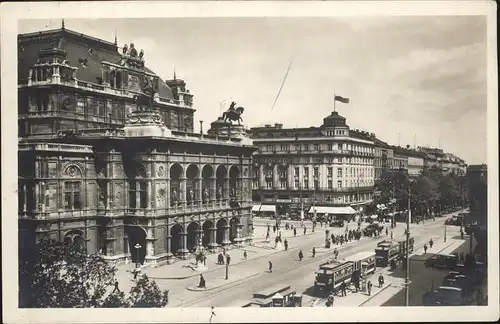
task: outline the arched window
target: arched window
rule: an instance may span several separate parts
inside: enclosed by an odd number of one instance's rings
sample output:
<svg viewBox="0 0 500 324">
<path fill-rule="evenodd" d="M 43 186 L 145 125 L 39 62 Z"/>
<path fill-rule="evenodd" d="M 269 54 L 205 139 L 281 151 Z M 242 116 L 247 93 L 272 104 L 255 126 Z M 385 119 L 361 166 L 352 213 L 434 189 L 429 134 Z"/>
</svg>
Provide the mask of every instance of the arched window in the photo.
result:
<svg viewBox="0 0 500 324">
<path fill-rule="evenodd" d="M 64 210 L 78 210 L 82 209 L 82 194 L 81 190 L 82 190 L 81 182 L 82 174 L 79 168 L 74 165 L 71 165 L 66 168 L 64 175 L 68 178 L 64 183 Z"/>
</svg>

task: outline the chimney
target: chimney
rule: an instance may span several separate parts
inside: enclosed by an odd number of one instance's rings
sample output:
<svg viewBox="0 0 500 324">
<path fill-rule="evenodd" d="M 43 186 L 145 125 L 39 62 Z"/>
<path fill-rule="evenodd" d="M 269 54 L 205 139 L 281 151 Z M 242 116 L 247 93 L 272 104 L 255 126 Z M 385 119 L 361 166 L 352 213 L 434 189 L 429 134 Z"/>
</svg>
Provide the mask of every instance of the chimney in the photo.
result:
<svg viewBox="0 0 500 324">
<path fill-rule="evenodd" d="M 203 135 L 203 121 L 201 120 L 199 121 L 200 125 L 200 135 Z"/>
<path fill-rule="evenodd" d="M 278 129 L 282 129 L 283 124 L 277 123 L 275 123 L 275 128 Z"/>
<path fill-rule="evenodd" d="M 410 149 L 410 145 L 406 145 L 406 149 Z"/>
</svg>

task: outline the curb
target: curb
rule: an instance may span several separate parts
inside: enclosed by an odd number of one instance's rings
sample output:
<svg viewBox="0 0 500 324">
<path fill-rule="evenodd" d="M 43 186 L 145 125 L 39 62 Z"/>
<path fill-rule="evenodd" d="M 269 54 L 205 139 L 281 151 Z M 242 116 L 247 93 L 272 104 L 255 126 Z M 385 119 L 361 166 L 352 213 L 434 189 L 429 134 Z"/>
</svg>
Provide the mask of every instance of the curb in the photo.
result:
<svg viewBox="0 0 500 324">
<path fill-rule="evenodd" d="M 202 289 L 204 288 L 199 288 L 196 286 L 190 286 L 186 288 L 188 291 L 201 292 L 208 291 L 224 287 L 230 285 L 234 284 L 235 282 L 245 280 L 256 276 L 260 274 L 260 272 L 258 272 L 251 274 L 251 275 L 239 278 L 236 280 L 229 281 L 226 283 L 208 288 Z"/>
<path fill-rule="evenodd" d="M 369 296 L 369 298 L 363 302 L 357 305 L 356 307 L 360 307 L 362 306 L 371 300 L 376 296 L 391 286 L 392 286 L 392 283 L 388 283 L 388 284 L 381 288 L 375 293 L 373 295 Z"/>
</svg>

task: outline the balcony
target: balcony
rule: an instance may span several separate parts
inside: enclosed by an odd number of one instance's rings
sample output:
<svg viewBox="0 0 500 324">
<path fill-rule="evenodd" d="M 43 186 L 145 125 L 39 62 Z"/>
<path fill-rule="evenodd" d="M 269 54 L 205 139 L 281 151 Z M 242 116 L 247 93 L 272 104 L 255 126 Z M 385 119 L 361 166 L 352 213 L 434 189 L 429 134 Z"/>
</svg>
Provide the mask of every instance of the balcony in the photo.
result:
<svg viewBox="0 0 500 324">
<path fill-rule="evenodd" d="M 20 143 L 18 149 L 20 151 L 40 151 L 63 152 L 87 153 L 93 153 L 92 146 L 86 145 L 59 144 L 47 143 Z"/>
</svg>

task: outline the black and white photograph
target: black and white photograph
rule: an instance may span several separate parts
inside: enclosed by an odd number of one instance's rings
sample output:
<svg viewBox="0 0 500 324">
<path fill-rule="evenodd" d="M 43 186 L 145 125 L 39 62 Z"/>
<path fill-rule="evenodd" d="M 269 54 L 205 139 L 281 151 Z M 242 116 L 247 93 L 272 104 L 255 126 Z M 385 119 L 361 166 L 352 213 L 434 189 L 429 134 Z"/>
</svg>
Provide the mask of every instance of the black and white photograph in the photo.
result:
<svg viewBox="0 0 500 324">
<path fill-rule="evenodd" d="M 381 321 L 499 320 L 498 164 L 498 112 L 495 2 L 489 1 L 372 1 L 289 1 L 112 2 L 16 3 L 2 6 L 2 213 L 3 295 L 6 323 L 183 322 L 220 323 L 224 322 Z"/>
</svg>

